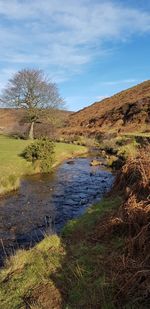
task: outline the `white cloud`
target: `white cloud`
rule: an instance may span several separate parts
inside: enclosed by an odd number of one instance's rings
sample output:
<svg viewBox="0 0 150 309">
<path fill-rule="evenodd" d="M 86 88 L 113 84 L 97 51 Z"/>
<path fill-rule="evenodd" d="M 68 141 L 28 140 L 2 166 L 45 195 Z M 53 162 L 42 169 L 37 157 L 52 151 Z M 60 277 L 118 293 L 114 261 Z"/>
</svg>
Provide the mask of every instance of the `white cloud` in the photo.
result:
<svg viewBox="0 0 150 309">
<path fill-rule="evenodd" d="M 34 1 L 26 0 L 22 1 L 18 0 L 0 0 L 0 20 L 1 26 L 0 35 L 1 41 L 0 58 L 7 66 L 16 65 L 16 70 L 20 65 L 25 66 L 39 66 L 47 70 L 51 71 L 52 76 L 57 75 L 58 80 L 64 80 L 69 76 L 81 70 L 84 66 L 92 61 L 96 57 L 101 57 L 101 55 L 107 53 L 107 43 L 114 40 L 121 41 L 125 40 L 133 34 L 144 33 L 150 31 L 150 13 L 125 6 L 113 1 L 107 1 L 71 0 L 32 0 Z"/>
<path fill-rule="evenodd" d="M 0 91 L 4 88 L 8 80 L 8 75 L 10 79 L 11 77 L 15 72 L 16 74 L 16 70 L 12 68 L 4 68 L 6 69 L 1 69 L 0 72 Z"/>
</svg>

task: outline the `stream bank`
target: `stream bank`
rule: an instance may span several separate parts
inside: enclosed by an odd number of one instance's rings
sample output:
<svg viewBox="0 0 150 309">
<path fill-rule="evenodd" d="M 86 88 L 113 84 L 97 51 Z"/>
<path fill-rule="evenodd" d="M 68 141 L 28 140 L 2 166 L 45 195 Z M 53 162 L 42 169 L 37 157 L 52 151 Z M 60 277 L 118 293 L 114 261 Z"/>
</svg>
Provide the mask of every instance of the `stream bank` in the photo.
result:
<svg viewBox="0 0 150 309">
<path fill-rule="evenodd" d="M 99 201 L 104 195 L 111 188 L 114 178 L 111 172 L 102 166 L 92 166 L 90 165 L 93 156 L 86 158 L 84 157 L 68 160 L 58 167 L 50 174 L 40 174 L 29 176 L 22 178 L 19 190 L 7 197 L 2 198 L 0 201 L 0 226 L 1 252 L 2 260 L 5 254 L 13 254 L 16 248 L 27 248 L 31 247 L 41 240 L 47 234 L 59 233 L 65 224 L 70 220 L 78 217 L 85 212 L 86 208 Z M 99 159 L 102 164 L 104 159 Z"/>
<path fill-rule="evenodd" d="M 20 179 L 25 175 L 31 175 L 39 173 L 39 167 L 26 160 L 22 158 L 21 154 L 27 146 L 31 144 L 31 141 L 12 138 L 12 137 L 0 135 L 0 198 L 5 195 L 10 194 L 14 191 L 18 189 L 20 184 Z M 53 167 L 57 166 L 63 162 L 66 159 L 78 156 L 84 154 L 88 152 L 88 148 L 82 146 L 57 142 L 55 144 L 55 161 Z"/>
<path fill-rule="evenodd" d="M 28 307 L 34 309 L 46 309 L 53 308 L 57 309 L 68 308 L 92 308 L 96 309 L 103 308 L 137 308 L 144 309 L 149 308 L 150 298 L 149 237 L 150 199 L 149 200 L 150 184 L 150 164 L 149 155 L 150 149 L 140 149 L 140 152 L 134 160 L 130 158 L 119 172 L 112 190 L 105 198 L 91 207 L 89 207 L 84 215 L 77 219 L 72 220 L 68 222 L 60 236 L 54 235 L 48 237 L 29 250 L 20 250 L 13 256 L 11 256 L 7 263 L 0 273 L 0 302 L 3 309 L 25 309 Z"/>
</svg>

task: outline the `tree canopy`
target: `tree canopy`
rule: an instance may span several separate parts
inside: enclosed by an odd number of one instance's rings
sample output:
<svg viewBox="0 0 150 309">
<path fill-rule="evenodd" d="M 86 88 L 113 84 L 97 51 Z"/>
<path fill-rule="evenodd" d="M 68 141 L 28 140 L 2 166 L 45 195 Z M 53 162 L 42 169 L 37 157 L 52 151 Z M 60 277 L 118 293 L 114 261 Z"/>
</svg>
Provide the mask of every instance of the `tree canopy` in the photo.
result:
<svg viewBox="0 0 150 309">
<path fill-rule="evenodd" d="M 3 90 L 1 98 L 1 102 L 7 106 L 27 108 L 32 110 L 38 108 L 38 109 L 47 108 L 53 108 L 57 109 L 62 107 L 64 102 L 62 98 L 61 98 L 59 94 L 58 89 L 55 83 L 50 82 L 43 72 L 43 71 L 36 69 L 24 69 L 14 74 L 14 75 L 9 81 L 7 86 Z"/>
<path fill-rule="evenodd" d="M 55 83 L 50 82 L 46 76 L 43 71 L 36 69 L 24 69 L 17 72 L 8 82 L 7 86 L 3 89 L 2 94 L 0 98 L 0 102 L 5 106 L 10 107 L 23 108 L 27 110 L 26 121 L 27 122 L 31 123 L 29 134 L 29 138 L 34 139 L 33 129 L 34 125 L 38 120 L 41 113 L 45 112 L 47 108 L 52 109 L 54 115 L 54 111 L 58 109 L 62 109 L 64 106 L 64 101 L 61 97 L 59 93 L 58 89 Z"/>
</svg>

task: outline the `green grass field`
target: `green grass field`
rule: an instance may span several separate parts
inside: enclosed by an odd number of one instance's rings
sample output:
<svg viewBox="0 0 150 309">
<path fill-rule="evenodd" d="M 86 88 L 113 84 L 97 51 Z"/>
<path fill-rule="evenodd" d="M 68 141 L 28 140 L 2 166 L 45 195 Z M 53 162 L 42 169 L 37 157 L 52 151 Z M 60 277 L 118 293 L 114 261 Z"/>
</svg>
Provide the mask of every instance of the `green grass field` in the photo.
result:
<svg viewBox="0 0 150 309">
<path fill-rule="evenodd" d="M 21 154 L 24 149 L 31 141 L 16 139 L 9 137 L 0 135 L 0 194 L 4 193 L 17 188 L 19 185 L 19 180 L 22 175 L 24 175 L 36 173 L 36 170 L 31 163 L 22 158 Z M 85 147 L 71 144 L 59 143 L 55 143 L 55 160 L 54 167 L 60 163 L 64 160 L 71 157 L 87 152 L 87 148 Z"/>
</svg>

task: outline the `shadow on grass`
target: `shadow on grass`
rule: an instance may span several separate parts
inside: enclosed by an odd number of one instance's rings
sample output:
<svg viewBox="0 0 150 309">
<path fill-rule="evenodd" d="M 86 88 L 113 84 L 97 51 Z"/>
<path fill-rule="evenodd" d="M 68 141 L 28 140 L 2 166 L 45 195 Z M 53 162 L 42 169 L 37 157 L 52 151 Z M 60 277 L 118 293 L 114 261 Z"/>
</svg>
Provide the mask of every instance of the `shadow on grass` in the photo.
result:
<svg viewBox="0 0 150 309">
<path fill-rule="evenodd" d="M 80 219 L 70 221 L 63 230 L 61 237 L 54 235 L 46 238 L 29 251 L 21 250 L 7 262 L 6 266 L 2 271 L 0 275 L 0 301 L 3 309 L 59 309 L 75 309 L 86 308 L 84 309 L 116 308 L 113 304 L 113 298 L 114 282 L 109 279 L 108 272 L 110 275 L 111 266 L 107 257 L 111 257 L 112 251 L 117 252 L 122 247 L 121 239 L 117 236 L 115 239 L 107 236 L 101 239 L 98 237 L 100 229 L 111 214 L 121 203 L 121 197 L 112 198 L 104 198 L 100 203 L 90 208 Z"/>
</svg>

